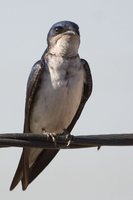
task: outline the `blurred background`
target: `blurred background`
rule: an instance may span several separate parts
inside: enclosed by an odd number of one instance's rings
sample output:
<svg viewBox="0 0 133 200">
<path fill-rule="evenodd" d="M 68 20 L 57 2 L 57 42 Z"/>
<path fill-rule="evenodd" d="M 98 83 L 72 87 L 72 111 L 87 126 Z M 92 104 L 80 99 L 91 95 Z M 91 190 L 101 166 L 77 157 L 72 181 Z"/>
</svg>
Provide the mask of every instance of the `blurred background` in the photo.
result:
<svg viewBox="0 0 133 200">
<path fill-rule="evenodd" d="M 93 79 L 93 92 L 91 97 L 87 103 L 84 110 L 73 131 L 72 134 L 77 135 L 123 133 L 133 133 L 133 33 L 133 1 L 129 0 L 82 0 L 58 0 L 54 1 L 40 0 L 17 1 L 1 0 L 0 3 L 0 123 L 0 133 L 18 132 L 22 132 L 23 128 L 25 96 L 27 78 L 34 63 L 39 60 L 47 45 L 46 40 L 47 34 L 51 26 L 56 22 L 63 20 L 68 20 L 73 21 L 79 25 L 81 36 L 81 43 L 79 51 L 80 56 L 88 61 L 91 68 Z M 74 199 L 79 200 L 83 199 L 100 200 L 132 200 L 133 192 L 133 147 L 102 147 L 98 152 L 96 148 L 89 149 L 69 150 L 62 150 L 42 173 L 28 188 L 25 192 L 22 192 L 20 184 L 13 192 L 9 192 L 9 187 L 18 163 L 21 153 L 21 148 L 10 148 L 0 149 L 0 158 L 1 162 L 0 169 L 0 195 L 5 199 L 15 200 L 16 199 L 56 199 L 61 200 Z"/>
</svg>

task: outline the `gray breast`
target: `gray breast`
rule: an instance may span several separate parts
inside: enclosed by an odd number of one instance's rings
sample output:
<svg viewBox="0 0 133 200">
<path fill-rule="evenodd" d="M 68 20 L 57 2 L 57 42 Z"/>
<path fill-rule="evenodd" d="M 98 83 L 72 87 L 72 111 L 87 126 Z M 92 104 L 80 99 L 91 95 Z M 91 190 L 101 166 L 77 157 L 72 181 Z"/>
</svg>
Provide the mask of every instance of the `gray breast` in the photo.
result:
<svg viewBox="0 0 133 200">
<path fill-rule="evenodd" d="M 83 88 L 84 78 L 84 71 L 81 64 L 79 57 L 75 59 L 71 60 L 65 60 L 62 58 L 49 57 L 48 63 L 49 73 L 44 72 L 42 75 L 42 79 L 40 87 L 36 94 L 36 101 L 34 104 L 34 108 L 32 109 L 32 113 L 30 119 L 30 127 L 32 132 L 38 133 L 42 133 L 42 130 L 45 130 L 47 132 L 58 134 L 63 132 L 63 130 L 67 128 L 71 122 L 79 106 L 81 100 Z"/>
</svg>

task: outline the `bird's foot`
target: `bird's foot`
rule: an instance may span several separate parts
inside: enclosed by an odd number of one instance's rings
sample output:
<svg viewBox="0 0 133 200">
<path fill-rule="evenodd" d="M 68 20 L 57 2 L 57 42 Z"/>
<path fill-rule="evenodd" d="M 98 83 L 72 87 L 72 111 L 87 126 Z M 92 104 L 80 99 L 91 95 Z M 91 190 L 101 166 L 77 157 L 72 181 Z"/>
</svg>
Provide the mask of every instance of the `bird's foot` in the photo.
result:
<svg viewBox="0 0 133 200">
<path fill-rule="evenodd" d="M 65 135 L 65 141 L 67 142 L 67 146 L 68 148 L 71 143 L 73 136 L 66 130 L 65 129 L 63 134 Z"/>
<path fill-rule="evenodd" d="M 43 134 L 47 136 L 47 140 L 49 140 L 50 137 L 55 145 L 55 148 L 57 146 L 56 137 L 55 133 L 43 132 Z"/>
<path fill-rule="evenodd" d="M 97 147 L 97 150 L 100 150 L 101 146 L 99 144 Z"/>
</svg>

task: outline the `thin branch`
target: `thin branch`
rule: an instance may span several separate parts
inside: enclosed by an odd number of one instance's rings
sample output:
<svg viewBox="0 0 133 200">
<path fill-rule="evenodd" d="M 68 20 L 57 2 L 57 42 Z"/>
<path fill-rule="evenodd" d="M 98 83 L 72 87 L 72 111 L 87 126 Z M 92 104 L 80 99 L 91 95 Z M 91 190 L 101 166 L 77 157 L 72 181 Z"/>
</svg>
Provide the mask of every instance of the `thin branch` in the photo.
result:
<svg viewBox="0 0 133 200">
<path fill-rule="evenodd" d="M 12 133 L 8 134 L 0 134 L 0 147 L 32 147 L 50 149 L 66 149 L 81 148 L 94 147 L 98 147 L 98 149 L 102 146 L 133 146 L 133 133 L 129 134 L 116 134 L 96 135 L 92 135 L 76 136 L 72 136 L 68 139 L 70 139 L 70 143 L 68 147 L 68 140 L 65 135 L 61 135 L 57 137 L 56 138 L 56 146 L 55 143 L 51 140 L 53 139 L 49 138 L 45 135 L 24 133 L 25 134 L 17 133 L 14 134 Z"/>
</svg>

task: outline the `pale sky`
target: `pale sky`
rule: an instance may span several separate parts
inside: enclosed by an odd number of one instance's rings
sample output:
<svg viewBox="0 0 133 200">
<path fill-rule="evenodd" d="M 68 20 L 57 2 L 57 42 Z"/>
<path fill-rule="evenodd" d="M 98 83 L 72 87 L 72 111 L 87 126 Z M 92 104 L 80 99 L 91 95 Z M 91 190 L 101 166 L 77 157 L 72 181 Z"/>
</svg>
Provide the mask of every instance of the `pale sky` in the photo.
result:
<svg viewBox="0 0 133 200">
<path fill-rule="evenodd" d="M 87 0 L 83 1 L 71 0 L 58 0 L 54 1 L 40 0 L 16 1 L 18 0 L 0 0 L 0 53 L 1 57 L 0 62 L 0 89 L 1 93 L 0 97 L 0 132 L 22 132 L 23 128 L 25 93 L 27 78 L 34 63 L 39 60 L 46 47 L 46 39 L 48 31 L 53 24 L 61 20 L 68 20 L 73 21 L 79 25 L 81 36 L 81 43 L 79 51 L 80 56 L 88 61 L 92 72 L 93 80 L 93 92 L 91 97 L 87 103 L 81 116 L 71 134 L 78 135 L 120 133 L 133 133 L 133 49 L 133 1 L 129 0 Z M 0 149 L 0 157 L 1 161 L 0 170 L 0 194 L 2 199 L 19 200 L 25 199 L 40 200 L 46 199 L 63 200 L 74 199 L 79 200 L 83 199 L 96 200 L 133 200 L 133 147 L 104 147 L 99 151 L 94 148 L 90 149 L 68 150 L 62 150 L 41 174 L 28 188 L 25 192 L 22 192 L 20 184 L 13 192 L 9 192 L 9 187 L 20 158 L 21 148 L 10 148 Z"/>
</svg>

